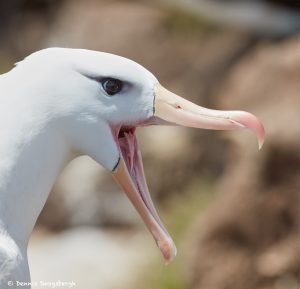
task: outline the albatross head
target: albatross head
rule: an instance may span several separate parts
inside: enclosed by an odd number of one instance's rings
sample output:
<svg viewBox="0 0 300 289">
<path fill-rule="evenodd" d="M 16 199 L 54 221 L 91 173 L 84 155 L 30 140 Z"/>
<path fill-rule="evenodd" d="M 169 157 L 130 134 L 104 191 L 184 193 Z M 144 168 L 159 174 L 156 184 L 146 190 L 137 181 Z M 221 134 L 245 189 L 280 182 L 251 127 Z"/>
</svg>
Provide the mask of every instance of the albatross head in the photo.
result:
<svg viewBox="0 0 300 289">
<path fill-rule="evenodd" d="M 152 73 L 140 65 L 128 59 L 110 54 L 85 50 L 73 49 L 52 48 L 37 52 L 26 58 L 17 69 L 21 71 L 35 71 L 35 77 L 38 81 L 33 84 L 39 86 L 35 88 L 39 92 L 41 101 L 51 110 L 51 117 L 58 120 L 56 129 L 60 131 L 72 150 L 88 155 L 111 172 L 113 176 L 122 188 L 142 218 L 154 238 L 166 261 L 171 261 L 176 254 L 176 248 L 171 238 L 161 222 L 151 199 L 144 176 L 142 161 L 135 134 L 136 127 L 153 124 L 178 125 L 208 129 L 227 129 L 250 128 L 257 135 L 260 148 L 264 140 L 264 130 L 262 125 L 255 116 L 249 113 L 240 111 L 220 111 L 212 110 L 198 106 L 174 94 L 162 87 Z"/>
</svg>

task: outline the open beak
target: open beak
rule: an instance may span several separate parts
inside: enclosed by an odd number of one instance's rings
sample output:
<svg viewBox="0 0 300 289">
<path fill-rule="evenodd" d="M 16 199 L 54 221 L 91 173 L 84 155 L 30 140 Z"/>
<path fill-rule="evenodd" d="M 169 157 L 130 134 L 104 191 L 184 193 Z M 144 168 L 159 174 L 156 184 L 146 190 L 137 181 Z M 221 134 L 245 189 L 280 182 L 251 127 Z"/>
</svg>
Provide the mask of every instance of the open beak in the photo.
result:
<svg viewBox="0 0 300 289">
<path fill-rule="evenodd" d="M 142 218 L 145 224 L 153 236 L 166 261 L 169 262 L 176 256 L 176 248 L 173 241 L 162 223 L 151 198 L 145 178 L 140 150 L 139 150 L 135 133 L 135 127 L 121 127 L 114 131 L 115 139 L 117 140 L 120 152 L 120 160 L 116 168 L 112 173 L 113 176 L 124 191 Z M 222 111 L 212 110 L 196 105 L 189 101 L 171 92 L 157 84 L 155 88 L 154 114 L 155 124 L 172 124 L 207 129 L 217 129 L 224 130 L 242 128 L 250 128 L 257 136 L 260 149 L 264 142 L 264 130 L 263 126 L 255 116 L 249 113 L 241 111 Z"/>
</svg>

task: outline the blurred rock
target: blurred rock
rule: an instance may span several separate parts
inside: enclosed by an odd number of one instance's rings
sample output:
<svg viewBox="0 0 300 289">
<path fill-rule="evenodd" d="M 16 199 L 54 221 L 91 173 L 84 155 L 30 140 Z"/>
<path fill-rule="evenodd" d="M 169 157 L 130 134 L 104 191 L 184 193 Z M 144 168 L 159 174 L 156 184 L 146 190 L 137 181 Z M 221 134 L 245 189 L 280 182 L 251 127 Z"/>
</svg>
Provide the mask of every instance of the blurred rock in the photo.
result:
<svg viewBox="0 0 300 289">
<path fill-rule="evenodd" d="M 192 13 L 197 13 L 201 16 L 233 28 L 246 30 L 258 36 L 281 38 L 297 34 L 300 29 L 300 6 L 298 1 L 290 0 L 232 0 L 228 1 L 218 0 L 191 0 L 187 1 L 181 0 L 174 2 L 179 4 L 182 9 L 188 10 Z M 174 5 L 173 1 L 164 0 L 168 3 Z"/>
<path fill-rule="evenodd" d="M 48 30 L 53 20 L 53 16 L 65 0 L 9 0 L 11 1 L 0 0 L 0 35 L 1 37 L 0 50 L 9 52 L 9 55 L 13 55 L 18 58 L 28 54 L 36 50 L 41 47 L 41 44 L 47 37 Z"/>
<path fill-rule="evenodd" d="M 220 89 L 219 98 L 223 108 L 237 108 L 250 111 L 258 115 L 265 125 L 267 136 L 265 145 L 260 152 L 256 151 L 253 136 L 246 132 L 232 134 L 230 138 L 233 143 L 225 174 L 219 188 L 219 196 L 216 202 L 198 224 L 193 236 L 192 254 L 190 258 L 189 277 L 193 288 L 229 289 L 298 288 L 300 283 L 300 209 L 300 181 L 300 125 L 298 119 L 300 103 L 300 38 L 279 45 L 262 44 L 241 62 L 233 68 L 227 80 Z"/>
</svg>

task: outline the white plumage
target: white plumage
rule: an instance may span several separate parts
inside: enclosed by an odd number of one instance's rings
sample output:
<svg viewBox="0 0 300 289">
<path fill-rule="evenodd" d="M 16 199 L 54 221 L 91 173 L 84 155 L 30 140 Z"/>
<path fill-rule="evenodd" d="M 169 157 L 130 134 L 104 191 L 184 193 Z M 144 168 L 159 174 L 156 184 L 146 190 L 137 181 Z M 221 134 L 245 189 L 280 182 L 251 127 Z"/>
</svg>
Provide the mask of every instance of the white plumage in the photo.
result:
<svg viewBox="0 0 300 289">
<path fill-rule="evenodd" d="M 58 175 L 67 163 L 78 155 L 87 154 L 111 172 L 138 211 L 160 248 L 166 260 L 169 261 L 175 256 L 176 250 L 154 207 L 144 178 L 141 159 L 135 135 L 135 127 L 152 124 L 179 124 L 197 127 L 220 129 L 228 129 L 248 127 L 255 131 L 262 144 L 264 135 L 263 127 L 253 115 L 243 112 L 222 112 L 210 110 L 197 106 L 171 93 L 160 86 L 157 79 L 147 70 L 138 64 L 125 58 L 105 53 L 75 49 L 52 48 L 40 51 L 28 57 L 9 72 L 0 76 L 0 241 L 0 276 L 1 288 L 17 288 L 15 283 L 8 287 L 8 281 L 14 282 L 18 281 L 29 282 L 30 278 L 26 253 L 28 241 L 38 216 Z"/>
</svg>

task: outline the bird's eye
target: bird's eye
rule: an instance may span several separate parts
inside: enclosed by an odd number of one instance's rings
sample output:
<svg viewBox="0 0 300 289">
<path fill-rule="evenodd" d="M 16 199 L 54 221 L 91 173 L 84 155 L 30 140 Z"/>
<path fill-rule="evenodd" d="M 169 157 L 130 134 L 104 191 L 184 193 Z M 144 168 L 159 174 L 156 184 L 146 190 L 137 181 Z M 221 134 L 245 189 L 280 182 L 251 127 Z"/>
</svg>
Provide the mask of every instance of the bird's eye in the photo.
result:
<svg viewBox="0 0 300 289">
<path fill-rule="evenodd" d="M 109 79 L 104 79 L 102 82 L 102 86 L 105 91 L 108 95 L 113 95 L 119 93 L 122 89 L 123 85 L 122 81 L 118 80 L 119 79 L 107 78 Z"/>
</svg>

